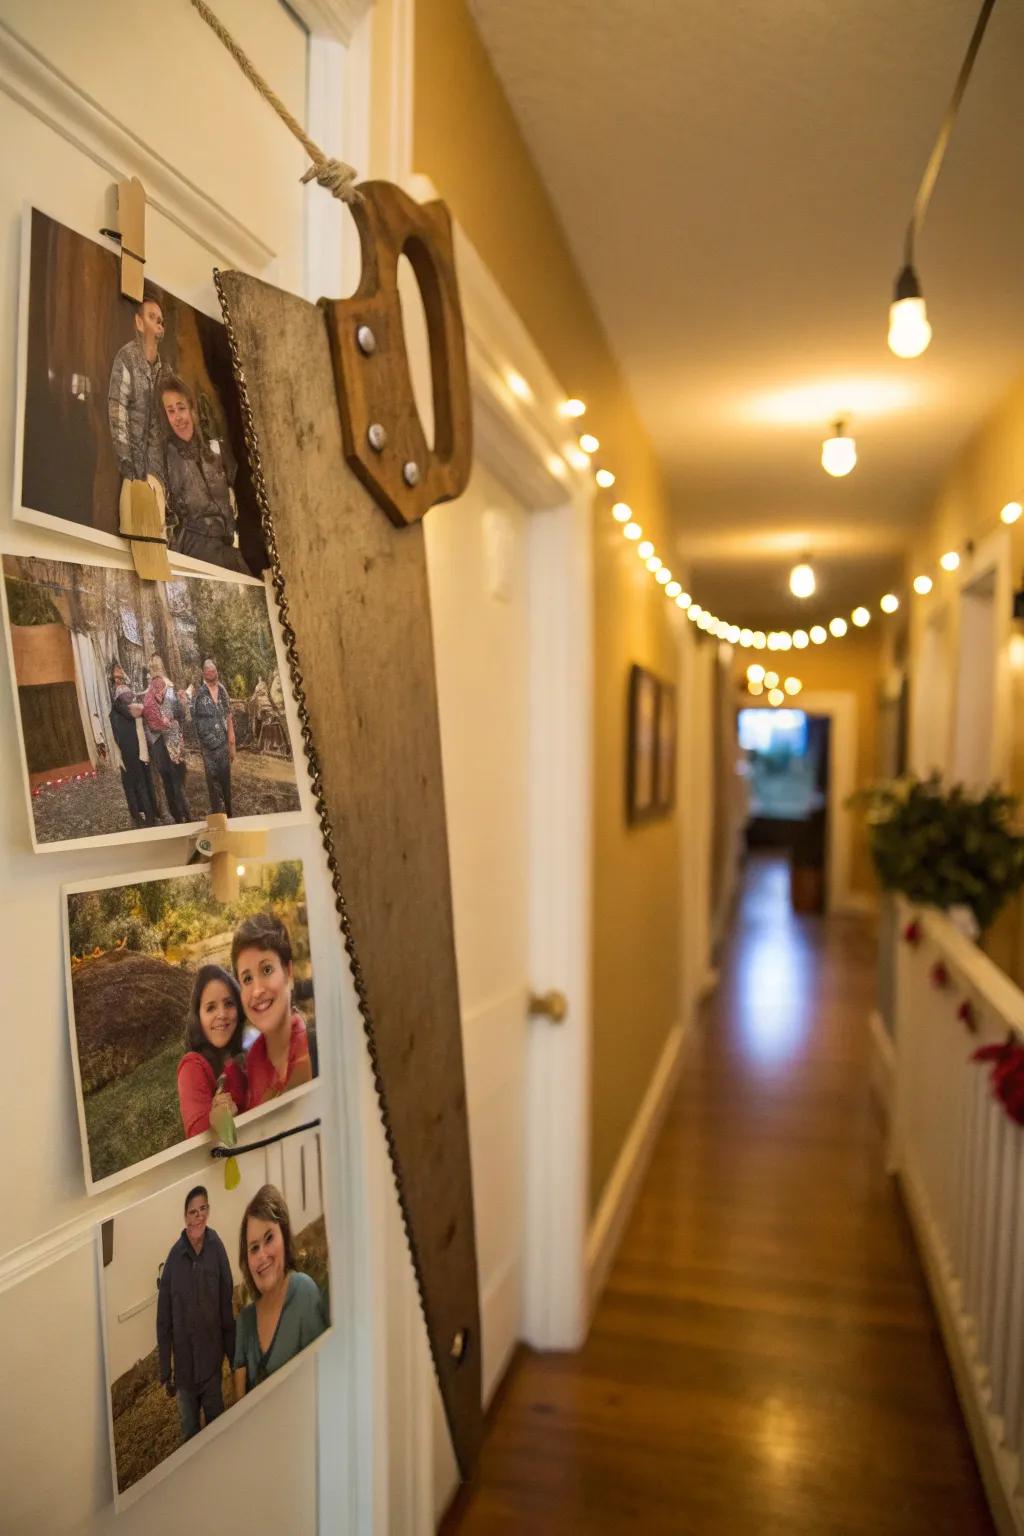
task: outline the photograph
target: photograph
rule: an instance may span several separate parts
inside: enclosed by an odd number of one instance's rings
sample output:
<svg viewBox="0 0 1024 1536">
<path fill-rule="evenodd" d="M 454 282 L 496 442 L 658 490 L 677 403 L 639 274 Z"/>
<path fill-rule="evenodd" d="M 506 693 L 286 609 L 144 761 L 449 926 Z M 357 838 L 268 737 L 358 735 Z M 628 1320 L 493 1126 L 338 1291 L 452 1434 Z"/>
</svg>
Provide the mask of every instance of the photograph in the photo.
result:
<svg viewBox="0 0 1024 1536">
<path fill-rule="evenodd" d="M 171 555 L 259 576 L 268 564 L 245 454 L 240 407 L 224 325 L 147 280 L 141 303 L 121 296 L 119 254 L 32 208 L 26 210 L 23 237 L 19 396 L 14 502 L 16 517 L 99 539 L 109 547 L 122 546 L 120 508 L 131 482 L 148 482 L 159 506 Z"/>
<path fill-rule="evenodd" d="M 330 1327 L 329 1247 L 324 1214 L 319 1130 L 314 1127 L 238 1156 L 240 1183 L 228 1191 L 221 1166 L 172 1185 L 102 1222 L 96 1230 L 115 1505 L 123 1508 L 226 1429 L 311 1352 Z"/>
<path fill-rule="evenodd" d="M 300 861 L 246 863 L 237 899 L 225 904 L 214 897 L 209 871 L 190 869 L 131 877 L 118 876 L 65 888 L 65 951 L 69 1026 L 87 1185 L 93 1193 L 187 1150 L 194 1138 L 211 1134 L 211 1113 L 223 1106 L 241 1126 L 308 1086 L 318 1075 L 314 998 L 303 869 Z"/>
<path fill-rule="evenodd" d="M 658 679 L 639 664 L 630 668 L 627 746 L 627 820 L 632 823 L 647 819 L 655 812 L 658 703 Z"/>
<path fill-rule="evenodd" d="M 659 681 L 657 744 L 655 801 L 659 812 L 668 813 L 673 809 L 675 801 L 676 767 L 676 690 L 671 684 Z"/>
<path fill-rule="evenodd" d="M 40 848 L 163 835 L 203 822 L 212 810 L 234 818 L 266 818 L 299 812 L 301 805 L 266 590 L 261 584 L 187 575 L 168 582 L 144 582 L 131 570 L 5 555 L 3 592 L 34 844 Z"/>
</svg>

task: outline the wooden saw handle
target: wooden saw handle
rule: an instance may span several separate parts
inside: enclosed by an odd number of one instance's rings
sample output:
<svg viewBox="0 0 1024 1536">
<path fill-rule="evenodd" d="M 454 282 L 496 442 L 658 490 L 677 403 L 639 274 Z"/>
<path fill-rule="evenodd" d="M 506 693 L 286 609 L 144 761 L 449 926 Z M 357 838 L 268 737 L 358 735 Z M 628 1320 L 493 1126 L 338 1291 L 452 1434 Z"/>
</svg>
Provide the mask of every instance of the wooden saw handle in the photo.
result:
<svg viewBox="0 0 1024 1536">
<path fill-rule="evenodd" d="M 347 462 L 397 527 L 418 522 L 432 505 L 460 496 L 469 479 L 472 456 L 471 402 L 464 332 L 455 266 L 450 214 L 442 201 L 420 205 L 392 183 L 371 181 L 360 184 L 361 201 L 351 205 L 361 241 L 362 275 L 356 294 L 345 300 L 320 300 L 327 320 Z M 404 338 L 398 286 L 398 260 L 404 253 L 409 259 L 420 287 L 429 338 L 435 431 L 433 449 L 428 445 L 416 408 Z"/>
</svg>

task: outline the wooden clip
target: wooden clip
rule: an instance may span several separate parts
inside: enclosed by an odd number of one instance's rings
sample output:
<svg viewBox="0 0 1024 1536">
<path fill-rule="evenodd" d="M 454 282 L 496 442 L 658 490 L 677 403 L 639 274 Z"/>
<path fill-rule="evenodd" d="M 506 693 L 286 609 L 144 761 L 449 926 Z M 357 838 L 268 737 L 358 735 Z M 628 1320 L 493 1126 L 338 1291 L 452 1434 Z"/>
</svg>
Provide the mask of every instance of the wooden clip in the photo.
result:
<svg viewBox="0 0 1024 1536">
<path fill-rule="evenodd" d="M 266 833 L 262 830 L 242 831 L 229 829 L 225 813 L 209 813 L 207 820 L 207 831 L 198 840 L 198 851 L 210 857 L 212 891 L 216 900 L 223 903 L 232 902 L 238 898 L 240 860 L 262 858 L 266 849 Z"/>
<path fill-rule="evenodd" d="M 121 245 L 120 268 L 120 287 L 122 295 L 138 303 L 142 302 L 144 294 L 145 238 L 145 216 L 146 196 L 141 181 L 136 177 L 117 182 L 117 234 Z"/>
<path fill-rule="evenodd" d="M 172 575 L 168 554 L 165 526 L 165 508 L 162 487 L 154 480 L 123 480 L 120 497 L 120 533 L 128 539 L 136 573 L 143 579 L 169 581 Z"/>
</svg>

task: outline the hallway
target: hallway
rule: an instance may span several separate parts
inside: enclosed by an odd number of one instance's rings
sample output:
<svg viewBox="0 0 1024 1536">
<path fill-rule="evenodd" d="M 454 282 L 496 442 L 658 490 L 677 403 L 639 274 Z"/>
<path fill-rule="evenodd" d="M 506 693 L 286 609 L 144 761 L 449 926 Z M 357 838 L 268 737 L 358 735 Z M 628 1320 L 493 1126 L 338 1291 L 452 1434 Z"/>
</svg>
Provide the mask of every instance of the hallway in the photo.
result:
<svg viewBox="0 0 1024 1536">
<path fill-rule="evenodd" d="M 787 868 L 777 857 L 751 862 L 722 963 L 720 988 L 702 1009 L 700 1028 L 586 1346 L 578 1355 L 521 1355 L 500 1393 L 474 1488 L 461 1494 L 443 1527 L 447 1536 L 611 1532 L 675 1533 L 679 1536 L 855 1536 L 980 1536 L 992 1527 L 906 1220 L 884 1169 L 883 1133 L 868 1091 L 868 1016 L 874 989 L 874 947 L 869 925 L 854 918 L 797 918 L 789 910 Z"/>
</svg>

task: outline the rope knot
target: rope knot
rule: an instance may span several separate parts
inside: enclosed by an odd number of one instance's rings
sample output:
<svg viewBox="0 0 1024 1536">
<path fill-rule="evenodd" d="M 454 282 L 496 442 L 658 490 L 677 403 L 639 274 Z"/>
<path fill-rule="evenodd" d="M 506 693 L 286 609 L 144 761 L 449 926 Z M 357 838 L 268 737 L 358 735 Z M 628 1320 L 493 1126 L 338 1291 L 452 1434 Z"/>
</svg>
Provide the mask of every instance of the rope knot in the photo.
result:
<svg viewBox="0 0 1024 1536">
<path fill-rule="evenodd" d="M 342 161 L 334 158 L 326 158 L 318 164 L 312 165 L 301 178 L 302 183 L 306 184 L 314 180 L 320 186 L 325 188 L 344 203 L 351 204 L 361 200 L 361 196 L 355 185 L 357 173 L 353 167 Z"/>
</svg>

